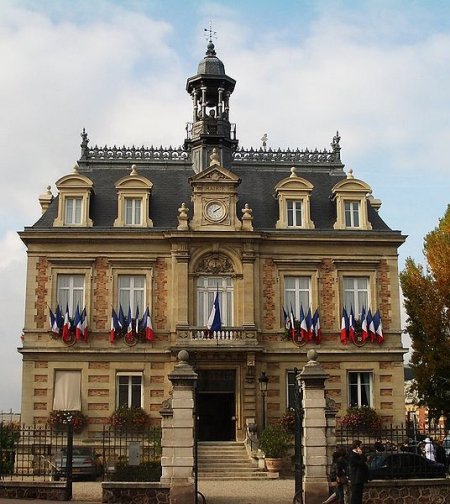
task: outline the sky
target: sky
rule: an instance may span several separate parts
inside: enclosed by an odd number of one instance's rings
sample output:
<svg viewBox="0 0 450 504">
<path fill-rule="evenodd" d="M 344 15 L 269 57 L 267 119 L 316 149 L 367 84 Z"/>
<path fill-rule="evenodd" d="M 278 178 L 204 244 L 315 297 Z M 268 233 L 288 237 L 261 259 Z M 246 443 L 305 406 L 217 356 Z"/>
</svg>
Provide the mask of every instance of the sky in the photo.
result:
<svg viewBox="0 0 450 504">
<path fill-rule="evenodd" d="M 450 157 L 443 148 L 450 145 L 450 2 L 426 0 L 353 1 L 339 0 L 247 0 L 218 2 L 198 0 L 0 0 L 0 59 L 3 65 L 0 80 L 0 149 L 1 153 L 0 218 L 0 338 L 0 411 L 20 411 L 21 357 L 17 352 L 24 322 L 26 250 L 16 233 L 33 224 L 41 214 L 38 198 L 49 185 L 56 196 L 55 181 L 69 173 L 80 156 L 80 133 L 85 127 L 92 145 L 180 146 L 184 141 L 185 123 L 191 120 L 191 100 L 184 89 L 187 77 L 194 75 L 207 47 L 203 29 L 211 23 L 218 36 L 213 41 L 229 75 L 238 81 L 231 102 L 230 121 L 237 123 L 237 134 L 241 147 L 260 147 L 262 134 L 267 133 L 269 148 L 328 148 L 337 129 L 341 136 L 341 157 L 347 168 L 372 187 L 374 197 L 383 200 L 380 214 L 392 229 L 400 230 L 409 237 L 399 251 L 400 269 L 408 255 L 422 263 L 423 236 L 435 227 L 450 201 Z"/>
</svg>

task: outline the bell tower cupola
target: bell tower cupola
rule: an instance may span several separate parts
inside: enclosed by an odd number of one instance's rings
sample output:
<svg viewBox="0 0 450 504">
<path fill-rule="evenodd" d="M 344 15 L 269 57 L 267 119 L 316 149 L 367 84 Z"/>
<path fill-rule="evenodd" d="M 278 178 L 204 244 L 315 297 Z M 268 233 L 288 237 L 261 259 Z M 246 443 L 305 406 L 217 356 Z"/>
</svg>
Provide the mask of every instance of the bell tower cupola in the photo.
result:
<svg viewBox="0 0 450 504">
<path fill-rule="evenodd" d="M 223 62 L 217 57 L 214 45 L 210 36 L 205 56 L 198 65 L 197 75 L 187 79 L 186 91 L 191 95 L 193 104 L 193 122 L 187 124 L 187 136 L 184 147 L 191 152 L 194 171 L 198 173 L 209 167 L 209 161 L 213 148 L 215 148 L 221 165 L 230 168 L 232 155 L 238 144 L 235 124 L 231 124 L 229 120 L 230 104 L 230 96 L 234 89 L 236 81 L 230 77 L 226 75 Z"/>
</svg>

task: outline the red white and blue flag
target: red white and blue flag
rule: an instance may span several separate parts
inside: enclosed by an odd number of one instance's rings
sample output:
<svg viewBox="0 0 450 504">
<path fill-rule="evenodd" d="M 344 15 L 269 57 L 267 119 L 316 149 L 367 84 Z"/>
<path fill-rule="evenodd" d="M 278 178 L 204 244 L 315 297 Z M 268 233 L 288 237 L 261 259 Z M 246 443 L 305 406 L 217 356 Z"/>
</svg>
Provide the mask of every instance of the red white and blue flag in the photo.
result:
<svg viewBox="0 0 450 504">
<path fill-rule="evenodd" d="M 312 318 L 312 321 L 313 335 L 316 343 L 319 344 L 321 340 L 321 335 L 320 320 L 319 313 L 318 309 L 316 309 Z"/>
<path fill-rule="evenodd" d="M 368 333 L 367 318 L 364 306 L 362 309 L 361 316 L 361 321 L 362 341 L 366 341 L 368 337 Z"/>
<path fill-rule="evenodd" d="M 374 326 L 374 321 L 370 308 L 369 309 L 366 316 L 367 320 L 368 336 L 370 338 L 371 342 L 375 342 L 376 333 L 375 324 Z"/>
<path fill-rule="evenodd" d="M 300 314 L 300 338 L 298 338 L 302 341 L 308 341 L 308 339 L 309 327 L 308 329 L 306 318 L 304 314 L 303 308 L 301 305 Z"/>
<path fill-rule="evenodd" d="M 379 311 L 378 309 L 374 316 L 374 322 L 376 338 L 378 344 L 382 344 L 384 340 L 384 338 L 382 322 L 381 316 Z"/>
<path fill-rule="evenodd" d="M 87 342 L 88 340 L 88 325 L 86 308 L 84 307 L 82 312 L 81 315 L 81 331 L 83 340 Z"/>
<path fill-rule="evenodd" d="M 307 330 L 307 342 L 312 341 L 313 337 L 313 326 L 311 313 L 311 309 L 309 307 L 305 319 Z"/>
<path fill-rule="evenodd" d="M 70 332 L 71 326 L 69 314 L 69 309 L 67 304 L 66 306 L 66 313 L 65 313 L 63 326 L 62 333 L 62 338 L 65 342 L 69 341 L 70 337 Z"/>
<path fill-rule="evenodd" d="M 282 308 L 283 312 L 283 318 L 285 329 L 289 332 L 291 328 L 290 318 L 284 307 Z"/>
<path fill-rule="evenodd" d="M 295 322 L 295 318 L 292 306 L 291 304 L 290 311 L 290 320 L 291 332 L 291 336 L 293 341 L 296 341 L 296 333 Z"/>
<path fill-rule="evenodd" d="M 120 332 L 120 327 L 117 315 L 113 307 L 112 311 L 111 324 L 110 334 L 110 338 L 109 339 L 111 343 L 115 341 L 116 333 Z"/>
<path fill-rule="evenodd" d="M 215 297 L 211 311 L 207 322 L 207 326 L 208 330 L 213 331 L 221 331 L 221 320 L 219 300 L 219 293 L 217 288 Z"/>
<path fill-rule="evenodd" d="M 341 322 L 340 335 L 340 339 L 343 344 L 347 343 L 349 324 L 349 319 L 346 311 L 343 307 Z"/>
<path fill-rule="evenodd" d="M 135 332 L 138 333 L 139 331 L 139 308 L 137 305 L 136 309 L 135 320 Z"/>
<path fill-rule="evenodd" d="M 78 342 L 81 339 L 82 335 L 82 322 L 81 315 L 79 310 L 79 306 L 77 305 L 74 318 L 73 325 L 75 329 L 75 337 Z"/>
<path fill-rule="evenodd" d="M 154 333 L 152 323 L 151 316 L 149 310 L 149 308 L 147 307 L 141 320 L 139 326 L 140 329 L 145 331 L 145 337 L 147 341 L 153 341 L 154 337 Z"/>
<path fill-rule="evenodd" d="M 49 320 L 51 331 L 52 332 L 59 335 L 61 326 L 61 316 L 59 306 L 58 304 L 54 315 L 50 307 L 49 310 Z"/>
<path fill-rule="evenodd" d="M 351 306 L 349 317 L 349 324 L 348 329 L 349 337 L 350 341 L 354 342 L 355 340 L 355 320 L 354 316 L 353 307 Z"/>
<path fill-rule="evenodd" d="M 128 314 L 127 319 L 127 331 L 126 335 L 129 339 L 130 338 L 132 337 L 133 327 L 133 321 L 131 313 L 131 306 L 129 306 Z"/>
</svg>

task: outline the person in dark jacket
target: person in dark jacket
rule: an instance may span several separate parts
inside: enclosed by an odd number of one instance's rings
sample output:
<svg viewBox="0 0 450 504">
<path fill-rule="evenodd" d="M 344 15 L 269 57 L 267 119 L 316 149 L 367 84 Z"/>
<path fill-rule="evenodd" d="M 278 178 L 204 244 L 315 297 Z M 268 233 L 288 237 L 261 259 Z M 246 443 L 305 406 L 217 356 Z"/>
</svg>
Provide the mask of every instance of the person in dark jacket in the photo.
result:
<svg viewBox="0 0 450 504">
<path fill-rule="evenodd" d="M 351 484 L 351 504 L 362 504 L 364 485 L 368 480 L 369 471 L 365 456 L 362 450 L 362 443 L 359 439 L 352 442 L 352 449 L 349 455 L 350 482 Z"/>
<path fill-rule="evenodd" d="M 345 500 L 345 490 L 348 481 L 347 472 L 347 466 L 346 453 L 345 449 L 337 449 L 332 456 L 332 465 L 330 473 L 330 483 L 334 491 L 327 500 L 326 500 L 321 504 L 328 504 L 333 503 L 340 504 L 344 504 Z"/>
</svg>

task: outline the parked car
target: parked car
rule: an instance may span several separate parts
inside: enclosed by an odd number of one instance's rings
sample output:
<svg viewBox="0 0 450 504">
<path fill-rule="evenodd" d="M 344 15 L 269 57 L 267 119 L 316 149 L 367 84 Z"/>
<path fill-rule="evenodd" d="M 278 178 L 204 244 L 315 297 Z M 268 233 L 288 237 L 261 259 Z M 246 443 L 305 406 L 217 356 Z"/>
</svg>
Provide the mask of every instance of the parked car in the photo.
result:
<svg viewBox="0 0 450 504">
<path fill-rule="evenodd" d="M 95 452 L 95 449 L 90 447 L 84 447 L 73 446 L 72 467 L 72 473 L 73 479 L 82 478 L 96 480 L 102 473 L 102 465 L 98 457 Z M 60 450 L 55 459 L 53 476 L 54 480 L 58 480 L 62 477 L 66 477 L 67 450 L 64 448 Z"/>
<path fill-rule="evenodd" d="M 448 435 L 444 438 L 443 442 L 443 446 L 445 450 L 446 454 L 449 459 L 450 455 L 450 435 Z"/>
<path fill-rule="evenodd" d="M 444 464 L 433 462 L 418 454 L 406 452 L 401 452 L 395 453 L 390 452 L 377 455 L 370 461 L 369 468 L 369 479 L 410 479 L 433 478 L 446 478 L 446 470 Z"/>
</svg>

